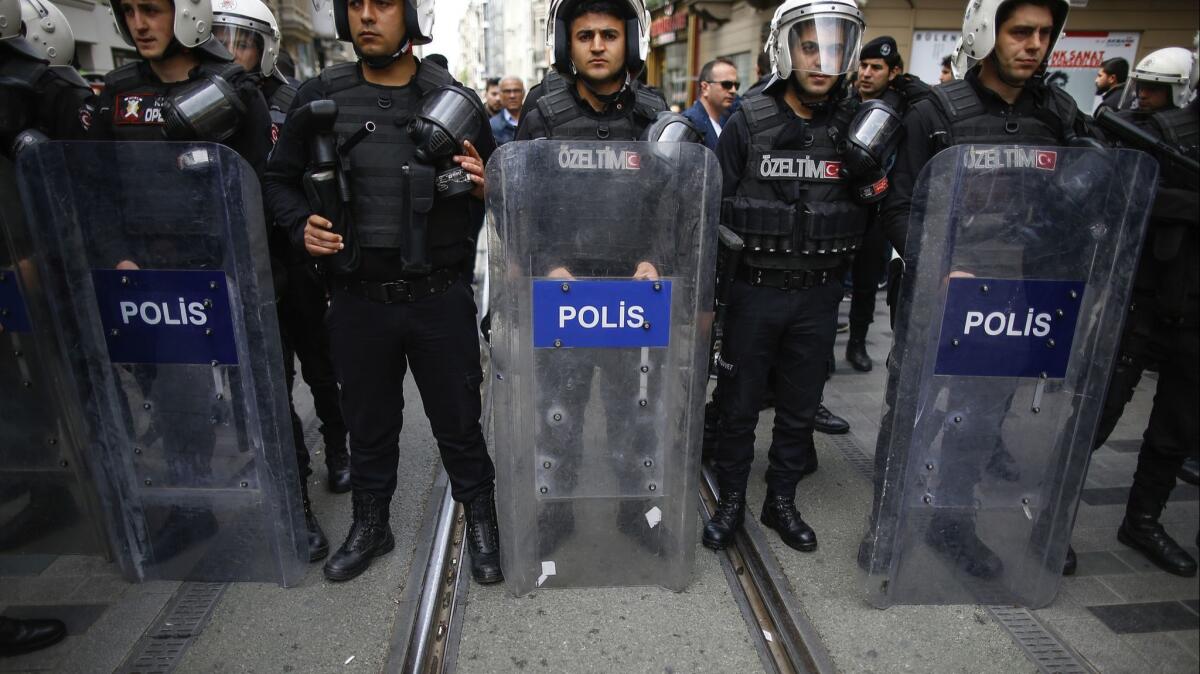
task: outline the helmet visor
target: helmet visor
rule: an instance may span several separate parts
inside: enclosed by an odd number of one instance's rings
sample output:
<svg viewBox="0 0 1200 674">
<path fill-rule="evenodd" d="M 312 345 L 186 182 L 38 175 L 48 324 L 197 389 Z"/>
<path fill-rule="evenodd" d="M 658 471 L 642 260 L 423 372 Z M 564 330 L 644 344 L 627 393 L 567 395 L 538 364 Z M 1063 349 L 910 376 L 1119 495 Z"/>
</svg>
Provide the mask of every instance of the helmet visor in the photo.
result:
<svg viewBox="0 0 1200 674">
<path fill-rule="evenodd" d="M 860 34 L 859 24 L 847 18 L 826 16 L 802 20 L 792 25 L 788 32 L 788 45 L 793 71 L 836 75 L 848 73 L 856 63 Z"/>
<path fill-rule="evenodd" d="M 215 39 L 224 45 L 233 56 L 236 62 L 245 67 L 247 71 L 254 72 L 259 70 L 264 46 L 263 36 L 256 31 L 241 27 L 232 25 L 218 23 L 213 26 L 212 32 Z"/>
</svg>

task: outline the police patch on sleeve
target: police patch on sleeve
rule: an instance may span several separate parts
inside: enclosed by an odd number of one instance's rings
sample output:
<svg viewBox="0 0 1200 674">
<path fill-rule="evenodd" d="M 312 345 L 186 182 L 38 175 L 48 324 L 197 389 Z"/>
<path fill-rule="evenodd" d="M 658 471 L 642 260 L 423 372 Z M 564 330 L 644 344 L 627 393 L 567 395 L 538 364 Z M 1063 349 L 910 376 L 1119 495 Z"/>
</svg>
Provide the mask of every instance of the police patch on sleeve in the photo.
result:
<svg viewBox="0 0 1200 674">
<path fill-rule="evenodd" d="M 117 95 L 113 110 L 115 125 L 163 125 L 162 109 L 164 102 L 163 96 L 152 93 L 129 93 Z"/>
<path fill-rule="evenodd" d="M 802 151 L 775 151 L 761 154 L 756 164 L 756 176 L 762 180 L 795 180 L 819 182 L 837 182 L 842 180 L 841 171 L 842 162 L 835 160 L 819 160 Z"/>
</svg>

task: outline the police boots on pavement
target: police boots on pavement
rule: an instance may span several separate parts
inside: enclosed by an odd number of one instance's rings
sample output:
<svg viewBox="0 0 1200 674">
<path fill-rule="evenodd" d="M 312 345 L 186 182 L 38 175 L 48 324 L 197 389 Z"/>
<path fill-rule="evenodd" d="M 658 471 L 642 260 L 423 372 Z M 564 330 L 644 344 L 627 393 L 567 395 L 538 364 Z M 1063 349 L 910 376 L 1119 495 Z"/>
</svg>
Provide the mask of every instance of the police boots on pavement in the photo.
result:
<svg viewBox="0 0 1200 674">
<path fill-rule="evenodd" d="M 52 3 L 29 0 L 0 0 L 0 156 L 12 158 L 19 150 L 40 139 L 48 138 L 67 140 L 83 137 L 91 117 L 84 104 L 92 94 L 87 84 L 71 65 L 75 48 L 72 30 L 61 11 Z"/>
<path fill-rule="evenodd" d="M 879 215 L 892 246 L 903 255 L 914 184 L 924 165 L 941 150 L 959 144 L 990 144 L 1060 146 L 1079 145 L 1099 147 L 1071 96 L 1058 88 L 1046 86 L 1041 77 L 1048 57 L 1064 28 L 1069 8 L 1067 0 L 983 0 L 970 6 L 964 18 L 963 35 L 969 37 L 955 54 L 955 73 L 965 73 L 964 78 L 935 85 L 928 96 L 912 104 L 904 119 L 904 135 L 891 176 L 891 190 Z M 983 578 L 1000 572 L 1000 559 L 978 539 L 973 520 L 951 522 L 939 528 L 946 536 L 937 542 L 938 547 L 957 562 L 970 565 L 967 571 Z M 1019 468 L 1001 445 L 986 468 L 990 473 L 1015 475 Z M 887 458 L 885 451 L 876 454 L 876 498 L 877 502 Z"/>
<path fill-rule="evenodd" d="M 852 1 L 789 0 L 775 11 L 767 44 L 776 68 L 774 79 L 761 93 L 747 97 L 723 129 L 717 151 L 723 174 L 723 222 L 747 242 L 730 295 L 719 365 L 720 439 L 713 464 L 721 490 L 717 511 L 704 529 L 703 544 L 716 550 L 728 546 L 743 523 L 746 490 L 754 452 L 754 433 L 770 370 L 774 368 L 776 411 L 767 475 L 768 491 L 761 518 L 789 546 L 802 551 L 814 551 L 818 538 L 795 509 L 795 488 L 813 451 L 813 426 L 834 341 L 844 272 L 869 223 L 868 205 L 882 197 L 884 156 L 874 156 L 854 139 L 864 114 L 884 114 L 877 128 L 894 131 L 899 127 L 894 112 L 876 100 L 865 104 L 836 95 L 845 75 L 857 61 L 864 19 Z M 874 138 L 869 145 L 889 152 L 894 143 Z"/>
<path fill-rule="evenodd" d="M 640 18 L 645 16 L 641 0 L 555 0 L 550 4 L 548 21 L 553 28 L 555 47 L 553 51 L 554 67 L 529 93 L 515 140 L 546 138 L 561 139 L 630 141 L 640 139 L 644 131 L 667 106 L 661 95 L 637 82 L 648 48 L 648 33 Z"/>
<path fill-rule="evenodd" d="M 210 2 L 175 4 L 170 0 L 123 0 L 111 9 L 118 34 L 138 51 L 139 59 L 109 72 L 104 79 L 105 87 L 95 102 L 89 139 L 97 140 L 136 141 L 189 140 L 220 142 L 237 151 L 260 175 L 271 147 L 270 119 L 266 104 L 250 74 L 234 61 L 223 45 L 211 37 L 212 17 Z"/>
<path fill-rule="evenodd" d="M 1184 461 L 1200 448 L 1200 429 L 1195 411 L 1200 404 L 1200 267 L 1196 215 L 1200 207 L 1196 174 L 1188 174 L 1160 157 L 1159 184 L 1135 276 L 1128 314 L 1095 443 L 1097 449 L 1111 434 L 1145 369 L 1158 371 L 1158 381 L 1148 424 L 1143 439 L 1124 518 L 1117 535 L 1119 541 L 1143 553 L 1150 561 L 1170 573 L 1187 577 L 1196 575 L 1196 560 L 1165 531 L 1159 520 Z M 1120 105 L 1120 115 L 1193 160 L 1200 159 L 1200 104 L 1192 96 L 1196 83 L 1196 56 L 1188 50 L 1176 47 L 1158 50 L 1145 57 L 1133 70 Z M 1136 110 L 1129 109 L 1136 97 Z"/>
<path fill-rule="evenodd" d="M 268 238 L 275 289 L 294 447 L 296 452 L 308 539 L 309 561 L 315 562 L 328 556 L 328 542 L 311 507 L 307 479 L 312 473 L 303 427 L 292 400 L 296 358 L 300 360 L 303 378 L 310 388 L 324 441 L 329 490 L 337 494 L 350 491 L 349 461 L 346 445 L 346 429 L 341 413 L 337 383 L 330 356 L 327 332 L 319 327 L 327 306 L 325 289 L 317 277 L 313 260 L 307 253 L 292 246 L 286 228 L 272 225 Z M 238 64 L 257 78 L 272 117 L 271 139 L 276 140 L 297 90 L 277 68 L 280 33 L 275 18 L 267 6 L 259 0 L 219 0 L 214 10 L 214 35 L 230 52 Z"/>
<path fill-rule="evenodd" d="M 494 500 L 494 471 L 481 430 L 481 369 L 473 294 L 465 276 L 474 257 L 472 200 L 483 198 L 483 165 L 494 146 L 481 102 L 438 65 L 414 58 L 412 46 L 430 41 L 433 18 L 433 0 L 336 0 L 333 11 L 339 39 L 352 42 L 359 61 L 332 66 L 301 86 L 271 158 L 265 181 L 268 206 L 276 222 L 290 229 L 293 244 L 324 260 L 332 274 L 332 298 L 326 320 L 350 441 L 353 523 L 344 543 L 324 565 L 325 577 L 336 582 L 354 578 L 367 569 L 373 558 L 394 549 L 388 506 L 397 483 L 404 377 L 410 366 L 456 499 L 465 505 L 473 577 L 482 584 L 502 581 Z M 429 109 L 450 113 L 474 133 L 464 139 L 451 132 L 457 154 L 443 157 L 452 168 L 434 167 L 428 141 Z M 332 171 L 340 185 L 325 190 Z M 337 148 L 324 147 L 324 139 L 337 143 Z"/>
</svg>

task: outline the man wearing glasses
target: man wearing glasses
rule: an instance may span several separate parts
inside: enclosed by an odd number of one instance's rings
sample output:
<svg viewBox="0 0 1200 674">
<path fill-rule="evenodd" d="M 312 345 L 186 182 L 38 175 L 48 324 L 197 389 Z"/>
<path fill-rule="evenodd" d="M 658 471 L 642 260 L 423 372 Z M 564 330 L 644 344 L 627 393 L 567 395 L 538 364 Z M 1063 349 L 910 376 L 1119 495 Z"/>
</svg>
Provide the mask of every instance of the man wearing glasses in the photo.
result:
<svg viewBox="0 0 1200 674">
<path fill-rule="evenodd" d="M 699 96 L 694 105 L 682 114 L 688 118 L 703 132 L 705 145 L 715 151 L 723 124 L 736 99 L 740 84 L 736 67 L 729 59 L 720 57 L 707 63 L 702 67 L 699 78 Z"/>
</svg>

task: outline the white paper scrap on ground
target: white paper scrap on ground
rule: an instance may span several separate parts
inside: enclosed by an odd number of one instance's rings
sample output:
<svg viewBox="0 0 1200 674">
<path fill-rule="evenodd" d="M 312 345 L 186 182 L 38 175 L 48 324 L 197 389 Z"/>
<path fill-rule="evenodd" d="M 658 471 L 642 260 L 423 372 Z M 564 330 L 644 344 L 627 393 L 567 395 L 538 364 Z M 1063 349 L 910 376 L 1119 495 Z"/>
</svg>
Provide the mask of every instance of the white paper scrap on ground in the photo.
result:
<svg viewBox="0 0 1200 674">
<path fill-rule="evenodd" d="M 556 575 L 556 566 L 554 561 L 543 561 L 541 564 L 542 572 L 538 579 L 537 578 L 536 586 L 540 587 L 548 578 L 548 577 Z"/>
<path fill-rule="evenodd" d="M 645 518 L 650 528 L 656 527 L 662 521 L 662 512 L 659 507 L 655 506 L 645 513 Z"/>
<path fill-rule="evenodd" d="M 772 635 L 769 631 L 763 630 L 764 638 L 765 636 L 766 641 L 770 642 L 774 641 Z"/>
</svg>

